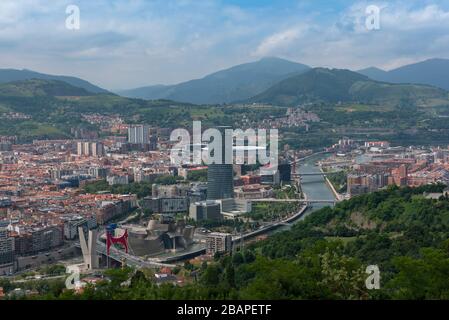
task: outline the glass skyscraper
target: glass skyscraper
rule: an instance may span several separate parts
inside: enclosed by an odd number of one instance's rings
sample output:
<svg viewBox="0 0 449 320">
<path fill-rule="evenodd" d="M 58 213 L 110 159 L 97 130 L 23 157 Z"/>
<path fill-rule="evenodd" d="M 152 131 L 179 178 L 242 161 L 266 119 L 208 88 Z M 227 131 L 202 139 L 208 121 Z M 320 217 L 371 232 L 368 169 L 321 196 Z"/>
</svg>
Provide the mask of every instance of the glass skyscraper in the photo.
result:
<svg viewBox="0 0 449 320">
<path fill-rule="evenodd" d="M 207 197 L 209 200 L 226 199 L 234 197 L 233 186 L 233 164 L 212 164 L 208 166 L 208 172 Z"/>
<path fill-rule="evenodd" d="M 210 164 L 208 167 L 208 174 L 207 178 L 208 182 L 207 187 L 207 199 L 210 200 L 226 199 L 234 197 L 233 172 L 233 163 L 227 164 L 225 162 L 225 153 L 228 148 L 232 153 L 232 145 L 226 148 L 225 143 L 225 129 L 233 129 L 228 126 L 221 126 L 216 128 L 222 133 L 222 164 Z"/>
</svg>

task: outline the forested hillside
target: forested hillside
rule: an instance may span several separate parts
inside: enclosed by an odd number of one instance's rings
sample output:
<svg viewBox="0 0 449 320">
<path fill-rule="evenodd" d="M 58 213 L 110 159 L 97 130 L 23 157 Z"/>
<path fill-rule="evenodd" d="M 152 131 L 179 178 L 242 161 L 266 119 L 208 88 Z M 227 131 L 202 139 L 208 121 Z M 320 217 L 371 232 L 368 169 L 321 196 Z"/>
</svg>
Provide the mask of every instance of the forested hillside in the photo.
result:
<svg viewBox="0 0 449 320">
<path fill-rule="evenodd" d="M 443 196 L 438 200 L 426 199 L 425 192 L 442 192 L 445 186 L 432 185 L 413 189 L 393 187 L 387 190 L 357 197 L 338 204 L 335 209 L 325 208 L 314 213 L 288 231 L 280 233 L 230 256 L 217 257 L 214 262 L 197 267 L 186 263 L 187 269 L 197 274 L 197 282 L 178 287 L 166 284 L 159 286 L 154 283 L 145 271 L 134 271 L 130 269 L 107 271 L 110 281 L 85 290 L 80 296 L 70 291 L 55 290 L 46 292 L 37 298 L 80 299 L 449 299 L 449 196 Z M 365 284 L 367 265 L 377 265 L 381 273 L 381 290 L 367 290 Z M 123 284 L 130 278 L 130 283 Z"/>
</svg>

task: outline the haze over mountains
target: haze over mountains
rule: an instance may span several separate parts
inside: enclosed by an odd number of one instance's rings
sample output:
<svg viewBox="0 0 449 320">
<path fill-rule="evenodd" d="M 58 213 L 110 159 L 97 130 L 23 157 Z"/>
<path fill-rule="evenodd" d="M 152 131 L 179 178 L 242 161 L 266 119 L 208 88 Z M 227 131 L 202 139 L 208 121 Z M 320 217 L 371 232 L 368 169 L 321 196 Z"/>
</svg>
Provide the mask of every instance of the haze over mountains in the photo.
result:
<svg viewBox="0 0 449 320">
<path fill-rule="evenodd" d="M 126 91 L 116 92 L 119 94 L 127 97 L 147 99 L 166 99 L 183 102 L 188 102 L 198 104 L 216 104 L 229 103 L 250 98 L 267 89 L 271 86 L 291 76 L 301 73 L 311 68 L 306 65 L 278 58 L 265 58 L 255 62 L 238 65 L 209 75 L 203 78 L 189 81 L 174 85 L 165 86 L 161 85 L 144 87 Z"/>
<path fill-rule="evenodd" d="M 265 58 L 255 62 L 240 65 L 214 73 L 201 79 L 188 81 L 180 84 L 166 86 L 162 85 L 143 87 L 117 93 L 127 97 L 147 99 L 163 99 L 200 104 L 218 104 L 249 100 L 258 101 L 264 92 L 272 87 L 278 87 L 281 82 L 291 77 L 296 77 L 310 70 L 310 66 L 278 58 Z M 404 83 L 430 85 L 449 90 L 449 59 L 432 59 L 402 67 L 389 71 L 385 71 L 374 67 L 361 70 L 357 72 L 373 80 L 392 83 Z M 329 83 L 329 92 L 336 92 L 334 87 Z M 397 92 L 400 87 L 394 87 Z M 290 84 L 296 82 L 292 80 Z"/>
<path fill-rule="evenodd" d="M 393 104 L 406 101 L 421 103 L 426 99 L 447 99 L 447 92 L 440 89 L 449 90 L 449 59 L 432 59 L 387 71 L 372 67 L 355 72 L 347 70 L 335 69 L 313 68 L 306 65 L 278 58 L 265 58 L 258 61 L 239 65 L 207 75 L 203 78 L 189 81 L 174 85 L 161 85 L 145 87 L 119 92 L 121 96 L 151 100 L 165 99 L 183 103 L 204 104 L 222 104 L 240 102 L 258 102 L 287 105 L 316 101 L 336 102 L 355 101 L 370 103 L 386 103 Z M 22 85 L 2 86 L 2 95 L 12 93 L 26 95 L 48 92 L 57 95 L 81 95 L 103 93 L 110 93 L 108 91 L 76 77 L 50 75 L 27 70 L 0 69 L 0 84 L 37 79 L 48 81 L 49 83 L 33 82 Z M 67 89 L 61 82 L 83 90 Z"/>
<path fill-rule="evenodd" d="M 400 67 L 396 69 L 388 71 L 373 67 L 361 70 L 357 71 L 367 76 L 374 80 L 395 83 L 405 83 L 426 84 L 449 90 L 449 59 L 430 59 L 421 62 Z"/>
</svg>

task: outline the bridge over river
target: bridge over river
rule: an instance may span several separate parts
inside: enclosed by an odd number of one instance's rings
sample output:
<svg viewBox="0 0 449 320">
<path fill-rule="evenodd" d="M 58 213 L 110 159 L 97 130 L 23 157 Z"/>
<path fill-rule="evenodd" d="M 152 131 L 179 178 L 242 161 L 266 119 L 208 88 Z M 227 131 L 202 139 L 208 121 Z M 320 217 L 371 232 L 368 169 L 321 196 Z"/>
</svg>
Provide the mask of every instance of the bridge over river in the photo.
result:
<svg viewBox="0 0 449 320">
<path fill-rule="evenodd" d="M 107 251 L 106 244 L 99 239 L 98 236 L 96 244 L 96 248 L 97 254 L 101 255 L 107 258 L 115 261 L 121 263 L 124 261 L 127 265 L 134 267 L 141 268 L 156 268 L 167 267 L 172 268 L 176 266 L 172 264 L 162 263 L 155 260 L 146 260 L 138 256 L 136 256 L 131 253 L 126 253 L 124 250 L 111 246 L 109 255 L 107 255 Z M 80 248 L 80 244 L 79 243 L 75 245 Z M 101 231 L 97 234 L 101 235 Z"/>
<path fill-rule="evenodd" d="M 281 202 L 288 203 L 304 203 L 308 204 L 319 203 L 334 204 L 338 201 L 334 199 L 282 199 L 268 198 L 265 198 L 261 199 L 254 199 L 250 201 L 254 203 L 257 202 L 276 202 L 283 203 Z"/>
</svg>

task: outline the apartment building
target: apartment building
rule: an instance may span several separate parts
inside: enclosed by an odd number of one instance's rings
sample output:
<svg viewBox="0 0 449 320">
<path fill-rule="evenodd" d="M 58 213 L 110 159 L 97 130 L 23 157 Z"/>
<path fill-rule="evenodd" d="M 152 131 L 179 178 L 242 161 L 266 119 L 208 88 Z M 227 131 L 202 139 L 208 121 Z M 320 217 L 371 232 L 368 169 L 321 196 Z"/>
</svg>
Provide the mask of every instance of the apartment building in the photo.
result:
<svg viewBox="0 0 449 320">
<path fill-rule="evenodd" d="M 14 261 L 14 239 L 9 236 L 8 227 L 8 222 L 4 221 L 0 221 L 0 275 L 7 274 L 12 272 L 14 267 L 13 263 Z"/>
<path fill-rule="evenodd" d="M 214 232 L 208 235 L 206 239 L 206 253 L 210 255 L 213 255 L 217 253 L 221 253 L 230 252 L 232 249 L 232 238 L 231 234 L 226 233 L 222 233 Z"/>
</svg>

